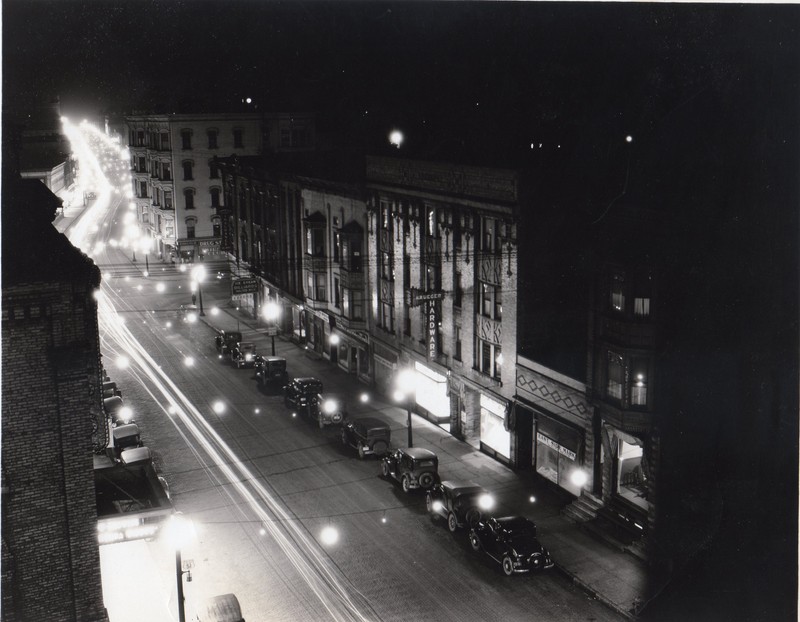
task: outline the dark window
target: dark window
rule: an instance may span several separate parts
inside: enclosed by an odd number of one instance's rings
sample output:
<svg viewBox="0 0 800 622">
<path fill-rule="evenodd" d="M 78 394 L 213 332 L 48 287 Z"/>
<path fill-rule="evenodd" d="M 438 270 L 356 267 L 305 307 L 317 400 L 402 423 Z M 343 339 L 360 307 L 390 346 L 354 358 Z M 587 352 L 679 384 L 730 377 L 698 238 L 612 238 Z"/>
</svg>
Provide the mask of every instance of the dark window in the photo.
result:
<svg viewBox="0 0 800 622">
<path fill-rule="evenodd" d="M 137 130 L 137 146 L 145 146 L 145 133 L 143 130 L 139 130 L 138 132 Z"/>
<path fill-rule="evenodd" d="M 243 139 L 243 130 L 239 129 L 233 129 L 234 147 L 237 148 L 244 148 Z"/>
<path fill-rule="evenodd" d="M 212 233 L 213 237 L 220 237 L 221 235 L 221 227 L 220 220 L 216 219 L 212 221 Z"/>
<path fill-rule="evenodd" d="M 612 352 L 608 352 L 607 369 L 607 396 L 620 401 L 622 398 L 624 378 L 625 373 L 624 364 L 622 356 Z"/>
<path fill-rule="evenodd" d="M 173 205 L 172 204 L 172 193 L 168 191 L 165 191 L 164 196 L 164 207 L 167 209 L 172 209 Z"/>
<path fill-rule="evenodd" d="M 162 163 L 162 180 L 166 181 L 170 181 L 171 179 L 171 164 L 167 163 Z"/>
<path fill-rule="evenodd" d="M 209 163 L 209 176 L 211 179 L 215 179 L 219 178 L 219 168 L 216 164 L 216 163 L 212 161 L 212 162 Z"/>
<path fill-rule="evenodd" d="M 192 134 L 191 130 L 186 129 L 181 131 L 182 145 L 182 149 L 187 150 L 192 149 L 192 144 L 191 137 L 192 139 Z"/>
<path fill-rule="evenodd" d="M 220 207 L 220 188 L 210 188 L 211 202 L 211 207 Z"/>
<path fill-rule="evenodd" d="M 458 308 L 462 308 L 463 290 L 461 283 L 461 273 L 455 271 L 454 280 L 454 306 Z"/>
<path fill-rule="evenodd" d="M 337 309 L 341 307 L 340 286 L 340 282 L 338 278 L 334 278 L 334 305 Z"/>
<path fill-rule="evenodd" d="M 147 198 L 148 194 L 147 186 L 147 182 L 143 181 L 140 181 L 140 192 L 139 197 L 142 198 Z"/>
<path fill-rule="evenodd" d="M 169 150 L 170 146 L 169 135 L 167 132 L 162 132 L 160 135 L 160 146 L 161 150 Z"/>
<path fill-rule="evenodd" d="M 625 308 L 625 289 L 624 291 L 625 282 L 624 275 L 620 273 L 616 273 L 612 275 L 611 284 L 611 298 L 610 300 L 611 308 L 616 311 L 624 312 Z"/>
<path fill-rule="evenodd" d="M 193 164 L 190 162 L 183 162 L 183 174 L 184 172 L 183 180 L 193 180 Z"/>
<path fill-rule="evenodd" d="M 188 223 L 187 224 L 187 238 L 191 239 L 195 238 L 195 224 L 194 222 L 190 222 Z"/>
<path fill-rule="evenodd" d="M 211 129 L 207 131 L 208 141 L 208 149 L 218 149 L 218 134 L 217 130 Z"/>
<path fill-rule="evenodd" d="M 339 262 L 340 260 L 341 236 L 339 232 L 334 232 L 333 239 L 333 257 L 334 261 Z"/>
<path fill-rule="evenodd" d="M 460 361 L 462 357 L 462 353 L 461 351 L 462 347 L 461 336 L 461 327 L 456 325 L 455 330 L 455 353 L 454 358 Z"/>
<path fill-rule="evenodd" d="M 184 189 L 185 205 L 185 209 L 189 210 L 195 208 L 194 201 L 194 191 L 190 189 Z"/>
<path fill-rule="evenodd" d="M 146 172 L 146 162 L 145 157 L 141 156 L 139 158 L 138 156 L 138 161 L 137 172 Z"/>
</svg>

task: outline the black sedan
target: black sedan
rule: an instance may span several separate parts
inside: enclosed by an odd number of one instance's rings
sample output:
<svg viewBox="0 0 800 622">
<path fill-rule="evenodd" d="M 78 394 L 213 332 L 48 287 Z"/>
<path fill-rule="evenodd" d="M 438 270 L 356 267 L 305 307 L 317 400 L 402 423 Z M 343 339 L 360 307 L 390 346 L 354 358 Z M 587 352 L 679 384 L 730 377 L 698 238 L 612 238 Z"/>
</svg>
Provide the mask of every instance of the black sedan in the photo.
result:
<svg viewBox="0 0 800 622">
<path fill-rule="evenodd" d="M 469 536 L 470 543 L 474 551 L 483 551 L 491 558 L 500 564 L 504 573 L 508 576 L 518 573 L 552 568 L 554 564 L 546 548 L 541 545 L 536 536 L 536 526 L 534 522 L 522 516 L 492 518 L 476 523 L 471 530 Z"/>
</svg>

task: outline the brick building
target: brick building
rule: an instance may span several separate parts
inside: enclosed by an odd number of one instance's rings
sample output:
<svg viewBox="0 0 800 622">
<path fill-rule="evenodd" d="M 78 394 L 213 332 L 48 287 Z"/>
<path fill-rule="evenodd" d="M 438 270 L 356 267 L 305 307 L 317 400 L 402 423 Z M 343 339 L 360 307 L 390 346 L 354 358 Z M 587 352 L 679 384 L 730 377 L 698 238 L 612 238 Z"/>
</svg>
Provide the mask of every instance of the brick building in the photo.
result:
<svg viewBox="0 0 800 622">
<path fill-rule="evenodd" d="M 6 175 L 3 180 L 2 238 L 3 248 L 2 279 L 2 619 L 11 622 L 35 620 L 90 622 L 107 620 L 102 598 L 93 466 L 93 453 L 106 445 L 104 418 L 101 407 L 101 375 L 97 307 L 94 295 L 100 283 L 100 270 L 51 225 L 60 201 L 39 182 Z"/>
</svg>

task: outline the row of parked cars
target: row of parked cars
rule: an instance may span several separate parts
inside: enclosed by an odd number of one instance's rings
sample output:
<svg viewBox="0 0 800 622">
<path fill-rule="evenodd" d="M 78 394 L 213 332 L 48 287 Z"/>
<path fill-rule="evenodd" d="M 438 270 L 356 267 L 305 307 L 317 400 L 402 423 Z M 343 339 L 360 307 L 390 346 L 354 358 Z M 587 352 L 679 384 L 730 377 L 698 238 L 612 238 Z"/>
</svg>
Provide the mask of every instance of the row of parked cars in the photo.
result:
<svg viewBox="0 0 800 622">
<path fill-rule="evenodd" d="M 150 449 L 144 446 L 141 440 L 140 429 L 133 417 L 133 410 L 125 404 L 121 392 L 115 383 L 108 376 L 104 376 L 103 387 L 103 409 L 111 425 L 111 437 L 107 452 L 108 456 L 114 461 L 125 464 L 151 460 L 151 454 Z"/>
<path fill-rule="evenodd" d="M 523 572 L 553 568 L 553 563 L 548 551 L 538 540 L 535 522 L 522 516 L 494 517 L 490 514 L 495 505 L 492 495 L 483 487 L 468 481 L 441 481 L 438 470 L 438 457 L 433 451 L 419 447 L 391 448 L 391 427 L 386 422 L 374 417 L 349 417 L 341 400 L 325 395 L 322 381 L 313 377 L 300 377 L 289 380 L 285 358 L 258 355 L 254 343 L 242 341 L 242 333 L 219 331 L 214 342 L 221 358 L 228 356 L 235 366 L 254 368 L 259 384 L 282 392 L 285 406 L 313 421 L 321 428 L 333 425 L 339 425 L 342 444 L 355 448 L 361 459 L 374 454 L 380 461 L 382 476 L 398 483 L 406 494 L 418 489 L 425 491 L 427 511 L 433 519 L 444 519 L 450 532 L 467 529 L 470 546 L 477 552 L 483 552 L 498 563 L 506 575 Z"/>
</svg>

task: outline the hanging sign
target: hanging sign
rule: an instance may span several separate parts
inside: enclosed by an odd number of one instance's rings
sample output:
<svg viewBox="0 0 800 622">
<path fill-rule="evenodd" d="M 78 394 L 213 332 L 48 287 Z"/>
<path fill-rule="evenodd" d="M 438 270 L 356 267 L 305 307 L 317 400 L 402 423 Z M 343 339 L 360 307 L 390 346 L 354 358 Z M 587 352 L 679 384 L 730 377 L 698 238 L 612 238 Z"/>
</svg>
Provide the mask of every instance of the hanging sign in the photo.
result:
<svg viewBox="0 0 800 622">
<path fill-rule="evenodd" d="M 431 300 L 428 304 L 427 341 L 428 339 L 428 356 L 429 360 L 435 360 L 437 356 L 437 338 L 438 326 L 436 308 L 436 302 Z"/>
</svg>

